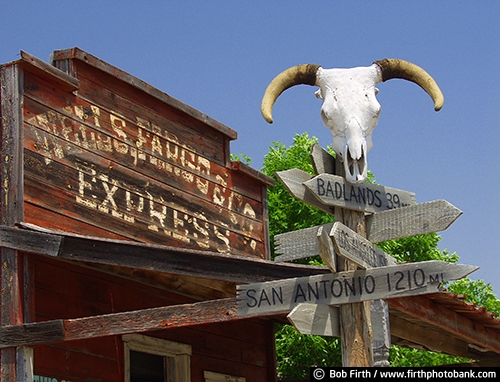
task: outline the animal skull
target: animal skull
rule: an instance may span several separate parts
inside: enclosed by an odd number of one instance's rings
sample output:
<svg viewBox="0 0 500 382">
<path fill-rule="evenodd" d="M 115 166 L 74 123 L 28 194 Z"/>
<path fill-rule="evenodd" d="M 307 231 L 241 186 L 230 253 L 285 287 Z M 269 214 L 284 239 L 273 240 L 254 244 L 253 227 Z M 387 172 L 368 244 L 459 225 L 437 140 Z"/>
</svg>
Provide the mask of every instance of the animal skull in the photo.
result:
<svg viewBox="0 0 500 382">
<path fill-rule="evenodd" d="M 372 146 L 372 132 L 377 123 L 381 108 L 376 98 L 378 91 L 375 86 L 379 83 L 390 79 L 397 78 L 408 80 L 417 84 L 429 94 L 433 100 L 436 111 L 440 110 L 444 102 L 444 98 L 438 86 L 432 77 L 420 67 L 407 61 L 396 59 L 386 59 L 374 62 L 370 67 L 360 67 L 345 69 L 324 69 L 318 65 L 307 64 L 295 66 L 288 69 L 276 76 L 267 88 L 262 100 L 261 111 L 264 118 L 268 123 L 273 123 L 272 107 L 281 93 L 292 86 L 300 84 L 306 84 L 319 87 L 316 96 L 323 100 L 321 115 L 324 125 L 331 130 L 333 138 L 332 147 L 343 162 L 347 181 L 352 182 L 364 182 L 367 177 L 367 154 Z"/>
</svg>

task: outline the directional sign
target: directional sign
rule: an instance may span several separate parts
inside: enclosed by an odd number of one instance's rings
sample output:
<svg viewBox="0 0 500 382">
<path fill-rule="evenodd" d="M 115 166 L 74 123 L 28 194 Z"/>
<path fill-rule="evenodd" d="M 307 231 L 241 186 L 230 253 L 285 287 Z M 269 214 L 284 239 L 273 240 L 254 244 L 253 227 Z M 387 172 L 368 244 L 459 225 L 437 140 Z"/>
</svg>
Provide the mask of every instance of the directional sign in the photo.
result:
<svg viewBox="0 0 500 382">
<path fill-rule="evenodd" d="M 334 209 L 332 206 L 326 205 L 313 195 L 313 193 L 302 184 L 312 179 L 312 176 L 308 173 L 302 170 L 294 168 L 288 170 L 276 172 L 277 176 L 293 197 L 321 210 L 330 214 L 334 215 Z"/>
<path fill-rule="evenodd" d="M 462 214 L 461 210 L 445 200 L 436 200 L 401 208 L 389 210 L 372 214 L 366 217 L 367 238 L 370 242 L 375 243 L 406 237 L 434 232 L 439 232 L 446 229 Z M 333 223 L 280 234 L 275 236 L 275 252 L 281 255 L 276 257 L 274 261 L 283 261 L 319 255 L 317 235 L 321 227 L 329 232 Z"/>
<path fill-rule="evenodd" d="M 348 209 L 367 212 L 378 212 L 408 206 L 414 204 L 414 193 L 409 192 L 387 187 L 365 183 L 349 183 L 342 177 L 330 174 L 324 173 L 304 182 L 304 186 L 323 204 L 327 206 L 336 206 Z"/>
<path fill-rule="evenodd" d="M 320 256 L 329 269 L 334 273 L 337 272 L 335 251 L 334 250 L 334 246 L 330 237 L 326 230 L 321 227 L 318 231 L 317 237 L 318 241 L 318 248 Z"/>
<path fill-rule="evenodd" d="M 330 235 L 333 239 L 336 252 L 341 256 L 355 263 L 360 267 L 364 269 L 383 266 L 393 265 L 397 264 L 397 260 L 374 245 L 366 239 L 340 222 L 336 222 L 331 230 Z"/>
<path fill-rule="evenodd" d="M 237 286 L 238 308 L 238 315 L 244 315 L 267 312 L 284 313 L 290 312 L 299 303 L 310 303 L 328 305 L 333 305 L 430 293 L 439 291 L 439 284 L 451 280 L 459 279 L 478 269 L 478 266 L 455 264 L 434 260 L 424 262 L 401 264 L 364 270 L 350 271 L 279 280 L 267 282 L 242 285 Z"/>
<path fill-rule="evenodd" d="M 374 243 L 406 237 L 434 232 L 444 231 L 462 214 L 461 210 L 445 200 L 437 200 L 429 202 L 417 204 L 400 209 L 394 209 L 374 214 L 366 217 L 367 231 L 367 239 Z"/>
<path fill-rule="evenodd" d="M 275 253 L 280 255 L 275 257 L 274 261 L 281 262 L 319 255 L 318 239 L 317 235 L 322 231 L 329 233 L 334 223 L 329 223 L 324 225 L 307 228 L 275 235 L 274 239 L 275 249 Z"/>
<path fill-rule="evenodd" d="M 308 334 L 325 336 L 338 337 L 340 336 L 340 329 L 339 308 L 332 306 L 304 303 L 298 305 L 288 314 L 287 318 L 297 330 L 300 334 Z"/>
</svg>

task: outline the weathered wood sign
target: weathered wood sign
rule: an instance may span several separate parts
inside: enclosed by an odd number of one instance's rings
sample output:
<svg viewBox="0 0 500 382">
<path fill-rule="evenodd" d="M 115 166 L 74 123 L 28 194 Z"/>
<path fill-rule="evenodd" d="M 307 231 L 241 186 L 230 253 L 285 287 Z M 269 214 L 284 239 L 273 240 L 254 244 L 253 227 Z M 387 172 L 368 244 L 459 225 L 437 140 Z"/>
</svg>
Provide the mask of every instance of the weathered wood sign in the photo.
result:
<svg viewBox="0 0 500 382">
<path fill-rule="evenodd" d="M 53 53 L 54 65 L 70 74 L 75 82 L 70 89 L 56 81 L 54 73 L 65 73 L 25 53 L 21 63 L 24 69 L 23 116 L 24 120 L 21 146 L 24 150 L 24 186 L 26 202 L 26 221 L 39 225 L 96 236 L 101 236 L 265 258 L 267 241 L 266 214 L 263 198 L 269 179 L 246 165 L 229 162 L 229 142 L 237 137 L 236 132 L 134 77 L 76 48 Z"/>
<path fill-rule="evenodd" d="M 317 235 L 322 231 L 329 233 L 334 223 L 329 223 L 327 224 L 279 234 L 274 236 L 275 253 L 280 255 L 275 257 L 274 261 L 279 262 L 283 262 L 313 256 L 319 255 L 319 251 Z"/>
<path fill-rule="evenodd" d="M 376 213 L 366 216 L 366 228 L 367 240 L 374 243 L 433 232 L 439 232 L 447 229 L 462 214 L 461 210 L 445 200 L 437 200 Z M 325 225 L 308 228 L 276 235 L 274 239 L 275 245 L 275 252 L 280 255 L 275 257 L 275 261 L 286 261 L 319 255 L 316 235 L 319 229 L 323 228 L 330 232 L 333 222 Z"/>
<path fill-rule="evenodd" d="M 433 201 L 416 204 L 400 209 L 394 209 L 373 214 L 366 217 L 367 233 L 367 239 L 374 243 L 401 238 L 434 232 L 438 232 L 446 230 L 457 219 L 462 215 L 462 211 L 450 203 L 445 200 L 437 200 Z"/>
<path fill-rule="evenodd" d="M 377 247 L 368 240 L 358 234 L 340 222 L 336 222 L 331 230 L 330 235 L 333 239 L 334 244 L 337 254 L 357 264 L 360 268 L 365 269 L 384 266 L 396 265 L 397 260 Z"/>
<path fill-rule="evenodd" d="M 340 336 L 340 326 L 339 309 L 340 308 L 326 305 L 303 303 L 296 306 L 287 316 L 288 320 L 292 323 L 299 333 L 304 334 L 338 337 Z"/>
<path fill-rule="evenodd" d="M 276 175 L 293 197 L 309 205 L 310 205 L 330 214 L 334 215 L 334 210 L 332 206 L 328 206 L 321 202 L 318 198 L 314 196 L 312 192 L 304 186 L 304 183 L 312 179 L 312 176 L 308 173 L 302 170 L 295 168 L 292 169 L 276 172 Z"/>
<path fill-rule="evenodd" d="M 367 212 L 378 212 L 408 206 L 414 203 L 414 193 L 409 192 L 387 187 L 365 183 L 356 184 L 347 182 L 344 178 L 336 175 L 324 173 L 304 182 L 304 186 L 322 203 L 327 206 L 337 206 L 348 209 Z"/>
<path fill-rule="evenodd" d="M 291 311 L 295 306 L 301 303 L 310 303 L 328 305 L 333 305 L 430 293 L 438 292 L 440 283 L 461 278 L 478 269 L 478 266 L 456 264 L 439 261 L 420 262 L 382 267 L 365 270 L 347 271 L 331 274 L 279 280 L 267 282 L 241 285 L 237 286 L 238 308 L 238 314 L 243 315 L 270 312 L 283 313 Z"/>
</svg>

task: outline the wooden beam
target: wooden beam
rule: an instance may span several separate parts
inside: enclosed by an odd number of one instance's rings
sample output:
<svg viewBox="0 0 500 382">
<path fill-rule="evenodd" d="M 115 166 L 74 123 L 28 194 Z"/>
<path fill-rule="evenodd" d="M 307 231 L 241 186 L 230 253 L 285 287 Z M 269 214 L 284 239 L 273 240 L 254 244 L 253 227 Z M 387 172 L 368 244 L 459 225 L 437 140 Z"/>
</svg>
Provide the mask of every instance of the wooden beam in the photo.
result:
<svg viewBox="0 0 500 382">
<path fill-rule="evenodd" d="M 425 327 L 417 323 L 411 322 L 394 315 L 390 315 L 390 325 L 391 335 L 411 342 L 424 347 L 432 351 L 436 351 L 460 357 L 472 358 L 468 351 L 468 344 L 463 340 L 450 335 L 442 331 L 435 330 L 431 327 Z"/>
<path fill-rule="evenodd" d="M 110 75 L 118 78 L 122 81 L 131 85 L 157 99 L 206 124 L 228 136 L 232 140 L 237 139 L 237 132 L 190 106 L 189 106 L 128 73 L 107 63 L 85 51 L 75 47 L 67 50 L 57 50 L 52 53 L 53 64 L 57 67 L 61 66 L 61 62 L 68 60 L 77 59 L 82 61 Z"/>
<path fill-rule="evenodd" d="M 58 342 L 118 335 L 184 327 L 239 320 L 249 318 L 237 316 L 237 298 L 228 298 L 187 304 L 153 308 L 135 311 L 117 313 L 74 319 L 62 319 L 9 326 L 0 328 L 0 348 Z"/>
<path fill-rule="evenodd" d="M 58 85 L 63 89 L 67 91 L 73 91 L 79 89 L 79 80 L 72 76 L 51 65 L 24 51 L 20 52 L 22 60 L 21 63 L 26 63 L 30 65 L 23 65 L 23 69 L 34 73 L 38 75 L 42 78 L 47 79 L 53 82 L 56 80 L 58 81 Z"/>
<path fill-rule="evenodd" d="M 22 133 L 23 129 L 23 91 L 24 87 L 23 72 L 17 63 L 0 67 L 0 107 L 1 149 L 2 163 L 0 174 L 1 189 L 0 194 L 0 224 L 12 225 L 24 219 L 24 193 L 23 170 L 24 166 Z M 19 252 L 8 248 L 0 248 L 0 325 L 17 325 L 23 322 L 23 293 L 21 289 L 22 283 L 23 262 Z M 0 353 L 0 380 L 7 381 L 20 380 L 26 373 L 25 366 L 32 363 L 32 353 L 27 349 L 6 349 Z"/>
<path fill-rule="evenodd" d="M 68 234 L 55 234 L 46 232 L 32 231 L 0 226 L 0 246 L 13 249 L 55 257 L 61 259 L 95 264 L 124 267 L 219 280 L 242 283 L 256 282 L 318 274 L 328 273 L 328 268 L 291 264 L 279 264 L 275 262 L 233 255 L 228 255 L 207 251 L 203 251 L 156 245 Z M 34 229 L 32 225 L 23 224 L 24 227 L 30 227 Z"/>
<path fill-rule="evenodd" d="M 365 301 L 351 304 L 344 304 L 340 306 L 340 332 L 342 355 L 342 366 L 347 367 L 370 367 L 374 365 L 374 359 L 372 339 L 370 303 Z M 335 212 L 335 221 L 340 222 L 361 236 L 366 238 L 366 225 L 364 213 L 336 206 L 334 210 Z M 357 265 L 349 260 L 337 256 L 337 271 L 344 271 L 353 270 L 357 269 Z M 335 163 L 336 175 L 345 176 L 344 168 L 337 157 Z"/>
<path fill-rule="evenodd" d="M 389 299 L 387 301 L 390 308 L 398 310 L 422 321 L 428 323 L 437 329 L 442 330 L 458 337 L 469 343 L 472 343 L 494 352 L 500 354 L 500 334 L 481 325 L 434 302 L 423 296 L 406 297 Z"/>
</svg>

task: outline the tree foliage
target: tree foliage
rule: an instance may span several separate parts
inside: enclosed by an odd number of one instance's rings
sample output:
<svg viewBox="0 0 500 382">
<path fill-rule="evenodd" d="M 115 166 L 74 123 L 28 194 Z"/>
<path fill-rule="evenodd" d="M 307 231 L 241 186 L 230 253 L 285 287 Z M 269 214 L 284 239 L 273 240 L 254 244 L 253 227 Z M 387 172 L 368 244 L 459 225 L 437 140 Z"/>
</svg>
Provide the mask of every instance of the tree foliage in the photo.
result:
<svg viewBox="0 0 500 382">
<path fill-rule="evenodd" d="M 278 374 L 280 379 L 307 378 L 310 366 L 341 366 L 340 340 L 335 338 L 299 334 L 291 325 L 280 325 L 276 332 L 276 343 Z M 334 220 L 333 215 L 328 214 L 295 199 L 278 180 L 275 186 L 268 191 L 269 227 L 272 244 L 275 235 L 327 223 Z M 280 142 L 274 142 L 265 157 L 262 172 L 276 179 L 275 172 L 296 168 L 315 175 L 309 154 L 313 145 L 319 142 L 316 137 L 309 137 L 308 133 L 295 135 L 292 146 L 287 147 Z M 429 260 L 439 260 L 451 262 L 458 262 L 458 255 L 438 248 L 440 237 L 437 233 L 427 234 L 379 243 L 379 247 L 400 261 L 408 261 L 413 262 Z M 389 360 L 393 366 L 430 366 L 464 362 L 463 358 L 392 345 Z M 465 278 L 449 285 L 450 290 L 456 293 L 466 295 L 469 300 L 485 307 L 490 311 L 500 314 L 500 302 L 493 293 L 491 286 L 481 280 L 475 281 Z M 318 256 L 315 260 L 306 259 L 310 263 L 321 261 Z M 374 177 L 370 172 L 369 179 L 374 183 Z"/>
<path fill-rule="evenodd" d="M 264 166 L 261 171 L 267 175 L 277 180 L 276 184 L 268 193 L 269 217 L 269 228 L 272 243 L 275 235 L 287 232 L 327 223 L 333 221 L 333 216 L 325 213 L 317 209 L 294 198 L 279 180 L 278 181 L 275 172 L 296 168 L 312 174 L 314 173 L 313 166 L 310 159 L 309 154 L 313 144 L 318 143 L 316 136 L 311 138 L 305 133 L 294 137 L 292 146 L 288 147 L 284 146 L 281 142 L 274 142 L 264 158 Z"/>
</svg>

